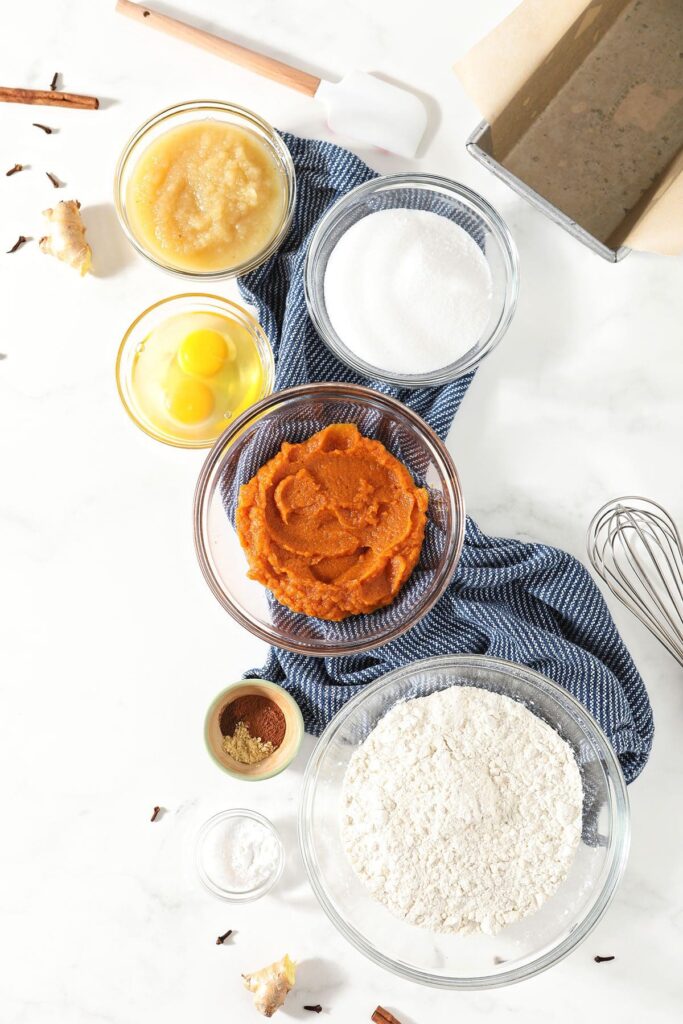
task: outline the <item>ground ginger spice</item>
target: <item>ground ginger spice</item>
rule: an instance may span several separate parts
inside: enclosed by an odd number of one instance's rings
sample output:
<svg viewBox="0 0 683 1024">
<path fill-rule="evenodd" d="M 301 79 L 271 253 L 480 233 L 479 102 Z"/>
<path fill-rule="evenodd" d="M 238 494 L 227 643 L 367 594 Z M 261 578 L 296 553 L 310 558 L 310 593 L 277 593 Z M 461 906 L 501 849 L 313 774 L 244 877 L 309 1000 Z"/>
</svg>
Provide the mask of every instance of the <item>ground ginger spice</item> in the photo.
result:
<svg viewBox="0 0 683 1024">
<path fill-rule="evenodd" d="M 274 748 L 272 743 L 262 741 L 260 737 L 252 736 L 244 722 L 239 721 L 232 736 L 224 736 L 222 743 L 223 750 L 239 762 L 243 764 L 254 764 L 263 760 L 273 752 Z"/>
</svg>

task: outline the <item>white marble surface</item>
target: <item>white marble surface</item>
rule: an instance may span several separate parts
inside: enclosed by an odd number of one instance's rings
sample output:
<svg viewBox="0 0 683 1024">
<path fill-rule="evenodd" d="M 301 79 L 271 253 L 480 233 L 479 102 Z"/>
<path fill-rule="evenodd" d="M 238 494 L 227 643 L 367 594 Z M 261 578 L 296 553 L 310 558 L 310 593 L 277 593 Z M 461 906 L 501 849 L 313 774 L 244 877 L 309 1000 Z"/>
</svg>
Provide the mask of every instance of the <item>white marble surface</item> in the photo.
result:
<svg viewBox="0 0 683 1024">
<path fill-rule="evenodd" d="M 201 739 L 202 714 L 217 691 L 263 657 L 264 649 L 228 619 L 205 587 L 195 561 L 190 528 L 191 498 L 202 455 L 166 449 L 136 431 L 119 405 L 112 370 L 121 333 L 140 309 L 180 286 L 132 253 L 117 226 L 111 200 L 113 164 L 127 135 L 152 112 L 175 101 L 214 95 L 253 107 L 278 126 L 309 135 L 327 135 L 314 102 L 145 30 L 113 14 L 113 0 L 38 0 L 4 9 L 0 53 L 2 83 L 44 87 L 58 68 L 65 88 L 107 98 L 96 114 L 5 105 L 0 112 L 2 168 L 20 160 L 31 170 L 0 181 L 0 219 L 3 251 L 21 234 L 40 235 L 39 210 L 59 198 L 80 198 L 95 254 L 95 275 L 84 280 L 39 253 L 35 242 L 2 260 L 0 342 L 0 512 L 2 669 L 0 759 L 3 824 L 0 846 L 0 1020 L 14 1024 L 68 1024 L 256 1020 L 238 976 L 288 951 L 302 962 L 299 989 L 282 1019 L 311 1019 L 299 1006 L 320 1000 L 328 1011 L 321 1020 L 365 1022 L 380 1001 L 408 1024 L 455 1020 L 672 1022 L 680 1013 L 683 939 L 682 795 L 683 672 L 628 614 L 609 601 L 649 687 L 658 726 L 654 752 L 642 777 L 632 786 L 633 844 L 627 875 L 609 912 L 590 939 L 556 969 L 514 988 L 468 995 L 432 992 L 386 975 L 346 945 L 318 908 L 306 883 L 295 843 L 295 809 L 310 739 L 291 771 L 256 788 L 228 780 L 208 761 Z M 260 0 L 230 6 L 219 0 L 185 0 L 184 14 L 333 75 L 355 65 L 401 79 L 430 97 L 431 135 L 415 167 L 449 175 L 481 191 L 507 219 L 520 250 L 522 281 L 518 312 L 509 333 L 472 385 L 450 439 L 471 511 L 485 530 L 557 543 L 582 557 L 585 527 L 597 505 L 621 492 L 641 492 L 658 499 L 683 521 L 683 479 L 681 475 L 683 261 L 634 254 L 618 267 L 603 262 L 526 205 L 466 156 L 462 141 L 479 118 L 449 68 L 454 60 L 512 7 L 510 0 L 458 1 Z M 235 910 L 201 892 L 190 861 L 197 825 L 216 810 L 241 803 L 273 816 L 288 842 L 287 873 L 272 898 Z M 359 150 L 381 172 L 408 166 L 395 157 Z M 235 943 L 217 948 L 213 937 L 231 926 Z M 30 125 L 34 118 L 60 128 L 49 138 Z M 43 171 L 54 171 L 68 184 L 54 193 Z M 158 824 L 148 823 L 154 803 L 169 809 Z M 593 954 L 616 954 L 616 962 L 597 966 Z"/>
</svg>

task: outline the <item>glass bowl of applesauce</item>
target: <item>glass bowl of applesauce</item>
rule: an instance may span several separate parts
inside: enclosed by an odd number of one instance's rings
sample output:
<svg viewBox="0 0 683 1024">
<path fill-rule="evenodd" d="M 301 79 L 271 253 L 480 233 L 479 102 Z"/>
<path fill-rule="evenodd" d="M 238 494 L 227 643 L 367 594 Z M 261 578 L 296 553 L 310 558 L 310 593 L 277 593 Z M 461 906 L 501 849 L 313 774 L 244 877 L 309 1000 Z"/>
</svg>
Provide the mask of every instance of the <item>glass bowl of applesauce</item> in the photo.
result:
<svg viewBox="0 0 683 1024">
<path fill-rule="evenodd" d="M 283 241 L 292 219 L 296 192 L 294 168 L 290 154 L 279 134 L 257 114 L 229 102 L 204 100 L 183 103 L 163 110 L 141 126 L 125 145 L 115 171 L 115 206 L 123 230 L 136 250 L 164 270 L 193 278 L 218 279 L 247 273 L 268 259 Z"/>
</svg>

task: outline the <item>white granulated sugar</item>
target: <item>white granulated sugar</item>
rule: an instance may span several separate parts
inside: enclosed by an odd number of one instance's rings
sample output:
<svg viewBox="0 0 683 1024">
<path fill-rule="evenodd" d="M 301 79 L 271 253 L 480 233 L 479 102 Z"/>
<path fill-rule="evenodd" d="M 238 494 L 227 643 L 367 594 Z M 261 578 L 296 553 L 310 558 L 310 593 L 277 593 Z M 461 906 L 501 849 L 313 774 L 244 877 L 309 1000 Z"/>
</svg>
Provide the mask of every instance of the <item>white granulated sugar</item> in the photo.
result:
<svg viewBox="0 0 683 1024">
<path fill-rule="evenodd" d="M 330 322 L 342 342 L 359 358 L 390 373 L 421 374 L 448 366 L 476 345 L 489 321 L 492 299 L 492 281 L 489 267 L 481 248 L 465 230 L 444 216 L 428 211 L 408 209 L 386 209 L 365 216 L 348 229 L 331 252 L 324 277 L 324 296 Z"/>
<path fill-rule="evenodd" d="M 272 877 L 279 864 L 280 852 L 277 840 L 270 830 L 257 821 L 244 818 L 228 818 L 217 823 L 207 834 L 202 847 L 202 865 L 209 878 L 220 888 L 236 892 L 245 892 L 255 888 Z"/>
<path fill-rule="evenodd" d="M 491 934 L 537 910 L 566 877 L 580 840 L 582 824 L 582 782 L 572 749 L 557 733 L 517 701 L 476 687 L 454 687 L 396 705 L 379 723 L 351 758 L 343 785 L 341 833 L 345 852 L 356 873 L 372 895 L 398 917 L 437 932 L 485 932 Z"/>
</svg>

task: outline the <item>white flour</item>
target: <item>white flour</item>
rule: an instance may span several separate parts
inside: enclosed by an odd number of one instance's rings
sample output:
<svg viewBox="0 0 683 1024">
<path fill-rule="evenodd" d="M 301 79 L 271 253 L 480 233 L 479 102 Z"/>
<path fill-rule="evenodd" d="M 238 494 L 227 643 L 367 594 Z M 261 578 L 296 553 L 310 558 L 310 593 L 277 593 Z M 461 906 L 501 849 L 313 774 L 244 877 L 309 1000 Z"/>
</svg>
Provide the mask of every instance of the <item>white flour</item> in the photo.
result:
<svg viewBox="0 0 683 1024">
<path fill-rule="evenodd" d="M 368 214 L 350 227 L 336 244 L 329 257 L 324 280 L 325 301 L 330 321 L 339 337 L 353 353 L 374 366 L 394 373 L 417 374 L 440 369 L 455 361 L 476 345 L 489 321 L 492 302 L 492 281 L 488 263 L 479 245 L 462 227 L 440 214 L 416 209 L 387 209 Z"/>
<path fill-rule="evenodd" d="M 352 866 L 372 895 L 400 918 L 438 932 L 467 932 L 479 930 L 492 934 L 538 909 L 566 877 L 580 839 L 582 818 L 582 783 L 572 749 L 555 731 L 514 700 L 476 687 L 455 687 L 397 705 L 389 711 L 350 759 L 343 786 L 341 831 L 344 848 Z"/>
</svg>

